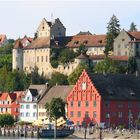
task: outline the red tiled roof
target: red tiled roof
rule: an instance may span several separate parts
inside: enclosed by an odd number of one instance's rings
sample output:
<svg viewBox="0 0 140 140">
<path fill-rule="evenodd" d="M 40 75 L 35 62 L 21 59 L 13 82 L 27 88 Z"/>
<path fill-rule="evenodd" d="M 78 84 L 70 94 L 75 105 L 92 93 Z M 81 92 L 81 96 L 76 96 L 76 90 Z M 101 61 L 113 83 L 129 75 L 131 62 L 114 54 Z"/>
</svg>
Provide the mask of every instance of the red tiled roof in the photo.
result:
<svg viewBox="0 0 140 140">
<path fill-rule="evenodd" d="M 129 57 L 127 56 L 110 56 L 111 59 L 114 60 L 127 61 L 128 61 Z"/>
<path fill-rule="evenodd" d="M 15 43 L 14 49 L 15 47 L 15 49 L 19 48 L 23 48 L 23 46 L 20 40 L 18 39 Z"/>
<path fill-rule="evenodd" d="M 25 37 L 21 39 L 21 43 L 23 44 L 24 42 L 29 41 L 31 43 L 33 40 L 33 38 L 25 36 L 23 36 Z"/>
<path fill-rule="evenodd" d="M 96 60 L 100 60 L 105 58 L 105 55 L 93 55 L 89 56 L 90 58 L 91 59 Z"/>
<path fill-rule="evenodd" d="M 127 56 L 117 56 L 111 55 L 113 56 L 108 56 L 113 60 L 124 61 L 128 61 L 129 57 Z M 105 55 L 93 55 L 89 57 L 91 58 L 89 59 L 94 60 L 103 60 L 105 57 Z"/>
<path fill-rule="evenodd" d="M 6 37 L 6 35 L 0 34 L 0 44 L 1 44 L 5 41 Z"/>
<path fill-rule="evenodd" d="M 32 42 L 29 46 L 26 47 L 27 49 L 30 48 L 28 49 L 33 48 L 39 48 L 50 47 L 50 38 L 48 37 L 44 37 L 40 38 L 37 38 L 34 40 Z"/>
<path fill-rule="evenodd" d="M 128 32 L 128 34 L 129 34 L 136 39 L 140 39 L 140 31 L 135 31 L 133 32 Z"/>
<path fill-rule="evenodd" d="M 77 36 L 73 36 L 71 41 L 69 42 L 68 43 L 66 46 L 71 48 L 72 47 L 80 47 L 82 45 L 89 47 L 95 46 L 96 47 L 105 46 L 106 44 L 106 35 L 75 35 Z"/>
</svg>

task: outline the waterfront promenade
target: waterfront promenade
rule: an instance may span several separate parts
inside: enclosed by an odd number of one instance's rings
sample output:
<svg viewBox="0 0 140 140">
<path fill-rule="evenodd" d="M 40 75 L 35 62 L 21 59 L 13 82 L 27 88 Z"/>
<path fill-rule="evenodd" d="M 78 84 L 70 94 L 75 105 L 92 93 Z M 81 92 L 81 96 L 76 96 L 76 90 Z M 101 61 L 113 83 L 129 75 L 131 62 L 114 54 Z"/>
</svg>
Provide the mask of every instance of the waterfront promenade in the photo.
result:
<svg viewBox="0 0 140 140">
<path fill-rule="evenodd" d="M 117 129 L 113 129 L 115 130 L 109 129 L 103 129 L 105 130 L 91 128 L 87 128 L 85 132 L 85 128 L 77 128 L 79 127 L 75 128 L 75 132 L 71 135 L 68 137 L 63 139 L 140 139 L 140 130 L 131 130 L 131 131 L 127 129 L 121 129 L 123 130 Z M 6 138 L 7 139 L 29 139 L 27 138 L 34 139 L 39 139 L 39 133 L 41 129 L 40 127 L 40 129 L 33 127 L 35 128 L 29 128 L 23 129 L 15 127 L 16 128 L 1 128 L 0 135 L 0 139 Z"/>
</svg>

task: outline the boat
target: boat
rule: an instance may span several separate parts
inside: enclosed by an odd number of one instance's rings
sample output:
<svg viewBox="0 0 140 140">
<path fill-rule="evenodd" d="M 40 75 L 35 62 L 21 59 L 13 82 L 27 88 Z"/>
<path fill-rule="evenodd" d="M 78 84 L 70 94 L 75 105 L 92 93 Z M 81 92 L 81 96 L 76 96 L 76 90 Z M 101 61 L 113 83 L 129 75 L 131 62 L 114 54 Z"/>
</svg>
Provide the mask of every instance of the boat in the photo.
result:
<svg viewBox="0 0 140 140">
<path fill-rule="evenodd" d="M 73 134 L 74 133 L 74 129 L 57 129 L 56 132 L 56 136 L 57 138 L 64 137 L 68 137 L 68 136 Z M 41 138 L 54 138 L 54 129 L 42 129 L 40 133 L 39 134 Z"/>
</svg>

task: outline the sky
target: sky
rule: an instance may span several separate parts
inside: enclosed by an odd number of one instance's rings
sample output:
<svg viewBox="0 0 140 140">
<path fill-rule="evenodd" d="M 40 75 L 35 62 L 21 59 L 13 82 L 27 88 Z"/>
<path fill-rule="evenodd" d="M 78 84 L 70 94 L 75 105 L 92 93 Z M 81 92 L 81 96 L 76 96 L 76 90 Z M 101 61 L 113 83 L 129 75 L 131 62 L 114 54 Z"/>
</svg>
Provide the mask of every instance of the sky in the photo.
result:
<svg viewBox="0 0 140 140">
<path fill-rule="evenodd" d="M 122 29 L 128 30 L 131 22 L 134 22 L 140 31 L 140 1 L 131 0 L 111 0 L 113 1 L 101 0 L 96 1 L 94 0 L 58 0 L 19 0 L 15 1 L 11 0 L 0 0 L 0 34 L 6 34 L 8 38 L 13 38 L 15 39 L 20 37 L 21 39 L 25 35 L 33 37 L 42 18 L 46 18 L 46 20 L 51 21 L 52 19 L 59 18 L 62 22 L 66 29 L 66 35 L 69 36 L 74 35 L 81 31 L 89 31 L 94 34 L 105 34 L 107 30 L 106 29 L 107 23 L 109 22 L 111 15 L 115 14 L 119 20 Z"/>
</svg>

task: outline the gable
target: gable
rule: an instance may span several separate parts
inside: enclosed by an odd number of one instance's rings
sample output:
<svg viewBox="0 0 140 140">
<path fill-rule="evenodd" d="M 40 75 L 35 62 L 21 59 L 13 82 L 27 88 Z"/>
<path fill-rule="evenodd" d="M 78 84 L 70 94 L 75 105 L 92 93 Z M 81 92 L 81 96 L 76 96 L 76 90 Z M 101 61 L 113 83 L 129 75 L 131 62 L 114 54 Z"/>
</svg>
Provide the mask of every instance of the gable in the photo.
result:
<svg viewBox="0 0 140 140">
<path fill-rule="evenodd" d="M 76 83 L 69 95 L 67 97 L 67 101 L 71 101 L 86 100 L 97 100 L 97 97 L 98 99 L 100 95 L 99 94 L 97 90 L 93 84 L 90 78 L 85 70 L 84 70 L 79 78 Z"/>
<path fill-rule="evenodd" d="M 39 25 L 38 30 L 37 28 L 38 33 L 40 31 L 45 31 L 49 29 L 50 29 L 50 27 L 48 23 L 45 18 L 44 18 Z"/>
</svg>

